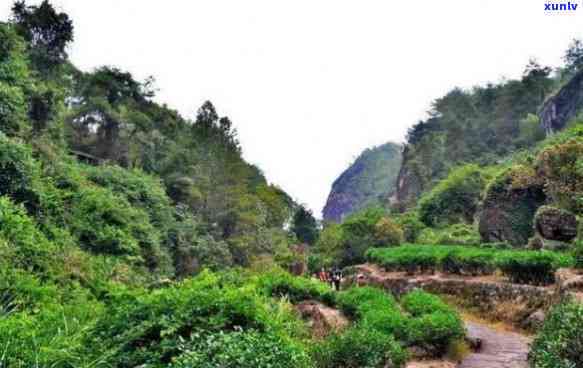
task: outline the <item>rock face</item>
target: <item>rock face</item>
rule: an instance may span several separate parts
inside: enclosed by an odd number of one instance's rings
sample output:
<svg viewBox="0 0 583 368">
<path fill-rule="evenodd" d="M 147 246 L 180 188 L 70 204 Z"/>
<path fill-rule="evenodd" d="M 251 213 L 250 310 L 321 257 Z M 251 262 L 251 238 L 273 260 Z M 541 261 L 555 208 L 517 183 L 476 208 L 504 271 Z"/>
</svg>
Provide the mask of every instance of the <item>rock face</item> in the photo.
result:
<svg viewBox="0 0 583 368">
<path fill-rule="evenodd" d="M 530 237 L 534 234 L 533 227 L 533 219 L 538 208 L 543 205 L 546 199 L 542 184 L 536 181 L 536 178 L 529 178 L 520 166 L 509 170 L 496 179 L 488 188 L 479 217 L 479 231 L 483 242 L 507 242 L 515 246 L 526 246 Z"/>
<path fill-rule="evenodd" d="M 304 301 L 296 306 L 296 308 L 302 317 L 306 319 L 314 337 L 318 338 L 322 338 L 332 333 L 340 331 L 349 325 L 349 321 L 339 310 L 333 309 L 315 301 Z"/>
<path fill-rule="evenodd" d="M 544 206 L 539 208 L 535 217 L 535 230 L 545 239 L 563 242 L 568 242 L 574 239 L 577 234 L 577 219 L 575 215 L 567 211 L 550 206 Z"/>
<path fill-rule="evenodd" d="M 323 219 L 327 221 L 340 222 L 349 215 L 368 206 L 387 203 L 395 190 L 397 177 L 402 158 L 402 146 L 392 143 L 388 143 L 374 148 L 365 150 L 348 169 L 347 168 L 334 183 L 323 211 Z"/>
<path fill-rule="evenodd" d="M 540 112 L 540 119 L 542 128 L 549 134 L 553 133 L 564 128 L 567 122 L 576 115 L 579 110 L 583 105 L 583 71 L 576 74 L 561 90 L 546 102 Z"/>
<path fill-rule="evenodd" d="M 410 147 L 406 146 L 402 156 L 404 161 L 399 171 L 396 187 L 396 199 L 400 206 L 404 209 L 412 206 L 423 191 L 422 181 L 418 176 L 412 166 L 408 164 L 407 159 Z"/>
</svg>

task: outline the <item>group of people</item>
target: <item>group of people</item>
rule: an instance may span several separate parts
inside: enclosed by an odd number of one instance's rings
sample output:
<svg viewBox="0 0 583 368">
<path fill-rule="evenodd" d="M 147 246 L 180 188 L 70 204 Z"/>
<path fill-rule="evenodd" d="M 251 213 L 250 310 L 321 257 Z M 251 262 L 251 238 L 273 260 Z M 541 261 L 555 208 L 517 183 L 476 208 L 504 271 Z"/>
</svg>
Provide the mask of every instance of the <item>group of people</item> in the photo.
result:
<svg viewBox="0 0 583 368">
<path fill-rule="evenodd" d="M 331 287 L 337 291 L 339 291 L 340 287 L 343 277 L 341 269 L 336 268 L 332 270 L 331 269 L 325 270 L 327 269 L 322 268 L 320 272 L 317 273 L 317 278 L 322 282 L 329 283 Z"/>
</svg>

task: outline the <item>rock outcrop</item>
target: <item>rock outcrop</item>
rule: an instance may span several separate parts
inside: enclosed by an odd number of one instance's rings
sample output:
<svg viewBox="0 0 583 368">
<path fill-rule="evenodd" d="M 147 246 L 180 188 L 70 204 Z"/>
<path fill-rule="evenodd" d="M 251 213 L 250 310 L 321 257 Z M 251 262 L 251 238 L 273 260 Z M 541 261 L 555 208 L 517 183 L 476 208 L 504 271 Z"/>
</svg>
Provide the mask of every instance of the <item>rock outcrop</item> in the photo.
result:
<svg viewBox="0 0 583 368">
<path fill-rule="evenodd" d="M 296 306 L 297 310 L 303 318 L 307 321 L 313 336 L 317 338 L 322 338 L 328 335 L 328 334 L 340 331 L 349 325 L 348 319 L 338 310 L 326 306 L 321 303 L 314 301 L 304 301 Z"/>
<path fill-rule="evenodd" d="M 338 179 L 334 182 L 326 204 L 323 210 L 323 219 L 327 221 L 340 222 L 349 215 L 371 205 L 386 204 L 395 191 L 396 181 L 402 158 L 402 146 L 392 143 L 388 143 L 374 148 L 365 150 L 348 169 L 344 171 Z"/>
<path fill-rule="evenodd" d="M 479 216 L 479 231 L 483 242 L 507 242 L 515 246 L 527 246 L 529 238 L 534 235 L 533 224 L 534 217 L 538 208 L 543 205 L 546 199 L 542 183 L 528 167 L 516 166 L 501 174 L 488 188 Z"/>
<path fill-rule="evenodd" d="M 563 242 L 569 242 L 577 236 L 577 219 L 575 215 L 567 211 L 551 206 L 543 206 L 536 211 L 535 222 L 535 228 L 538 234 L 539 234 L 545 239 Z"/>
<path fill-rule="evenodd" d="M 580 71 L 562 88 L 552 97 L 547 100 L 543 106 L 539 115 L 542 127 L 547 134 L 551 134 L 564 128 L 568 121 L 575 116 L 583 105 L 583 71 Z"/>
</svg>

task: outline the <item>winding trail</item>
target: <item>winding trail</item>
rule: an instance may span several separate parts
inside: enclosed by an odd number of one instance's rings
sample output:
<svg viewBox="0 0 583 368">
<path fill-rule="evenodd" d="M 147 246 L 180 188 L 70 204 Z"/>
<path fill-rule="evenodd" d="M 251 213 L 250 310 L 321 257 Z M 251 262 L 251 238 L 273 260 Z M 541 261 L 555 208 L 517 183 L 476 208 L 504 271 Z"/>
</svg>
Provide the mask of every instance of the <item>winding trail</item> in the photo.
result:
<svg viewBox="0 0 583 368">
<path fill-rule="evenodd" d="M 527 356 L 531 339 L 518 333 L 503 331 L 498 331 L 484 325 L 473 322 L 466 322 L 469 337 L 474 339 L 477 338 L 482 342 L 480 350 L 467 356 L 458 366 L 458 368 L 528 368 Z"/>
</svg>

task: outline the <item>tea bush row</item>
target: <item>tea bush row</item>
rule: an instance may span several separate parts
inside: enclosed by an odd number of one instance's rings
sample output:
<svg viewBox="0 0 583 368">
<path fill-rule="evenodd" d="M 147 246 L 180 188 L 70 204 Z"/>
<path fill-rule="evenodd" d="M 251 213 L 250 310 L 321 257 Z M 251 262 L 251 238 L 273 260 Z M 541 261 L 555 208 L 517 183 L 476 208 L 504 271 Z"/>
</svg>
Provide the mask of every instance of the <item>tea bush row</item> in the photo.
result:
<svg viewBox="0 0 583 368">
<path fill-rule="evenodd" d="M 477 276 L 493 274 L 497 268 L 513 282 L 540 285 L 544 285 L 554 282 L 554 273 L 558 268 L 574 266 L 574 258 L 567 254 L 549 251 L 509 250 L 500 250 L 489 248 L 454 246 L 407 245 L 402 247 L 392 248 L 382 248 L 370 249 L 367 253 L 368 260 L 382 266 L 389 271 L 404 271 L 410 274 L 440 271 L 452 274 Z"/>
</svg>

